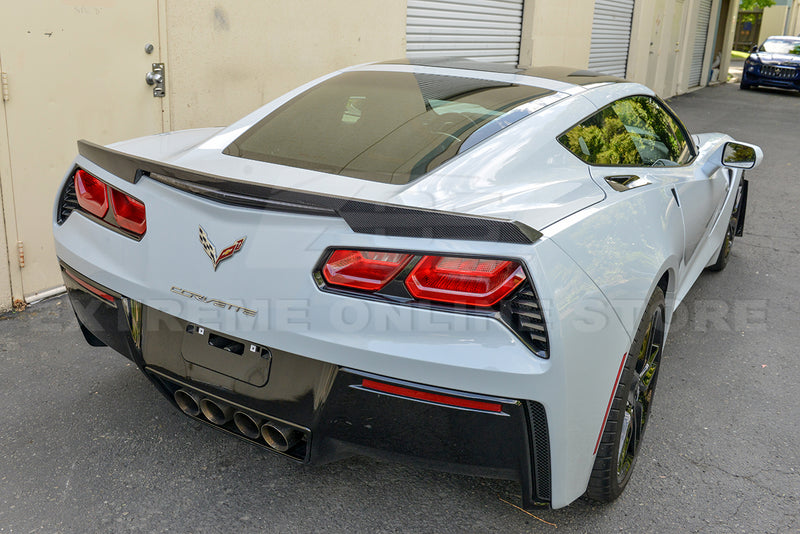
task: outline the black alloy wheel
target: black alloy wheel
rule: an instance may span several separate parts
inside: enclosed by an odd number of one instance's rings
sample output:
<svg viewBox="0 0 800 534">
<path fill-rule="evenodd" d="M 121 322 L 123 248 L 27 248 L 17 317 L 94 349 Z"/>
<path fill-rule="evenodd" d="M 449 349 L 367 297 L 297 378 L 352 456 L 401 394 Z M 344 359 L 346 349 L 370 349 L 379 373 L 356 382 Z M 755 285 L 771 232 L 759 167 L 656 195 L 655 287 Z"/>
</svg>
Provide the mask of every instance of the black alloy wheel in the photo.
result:
<svg viewBox="0 0 800 534">
<path fill-rule="evenodd" d="M 613 501 L 622 493 L 629 480 L 638 456 L 651 411 L 653 398 L 659 371 L 665 335 L 665 299 L 663 291 L 657 287 L 650 299 L 625 362 L 621 377 L 615 393 L 599 446 L 586 494 L 591 499 L 603 502 Z"/>
<path fill-rule="evenodd" d="M 729 223 L 721 249 L 715 263 L 707 267 L 707 270 L 717 272 L 722 271 L 728 263 L 733 242 L 737 230 L 742 203 L 743 195 L 743 185 L 740 179 L 740 184 L 736 194 L 735 204 L 730 217 Z"/>
</svg>

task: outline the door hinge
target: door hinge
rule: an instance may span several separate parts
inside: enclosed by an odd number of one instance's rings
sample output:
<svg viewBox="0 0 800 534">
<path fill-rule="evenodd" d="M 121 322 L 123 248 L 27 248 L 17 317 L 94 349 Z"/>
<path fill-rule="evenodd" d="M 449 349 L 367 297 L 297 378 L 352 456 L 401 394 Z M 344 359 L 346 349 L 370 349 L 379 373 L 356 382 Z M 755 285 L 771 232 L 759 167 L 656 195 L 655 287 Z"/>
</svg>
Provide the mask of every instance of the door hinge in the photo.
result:
<svg viewBox="0 0 800 534">
<path fill-rule="evenodd" d="M 4 102 L 9 100 L 9 96 L 8 75 L 4 72 L 0 72 L 0 83 L 2 95 L 2 99 Z"/>
<path fill-rule="evenodd" d="M 17 242 L 19 264 L 20 268 L 24 268 L 25 266 L 24 248 L 22 240 Z"/>
</svg>

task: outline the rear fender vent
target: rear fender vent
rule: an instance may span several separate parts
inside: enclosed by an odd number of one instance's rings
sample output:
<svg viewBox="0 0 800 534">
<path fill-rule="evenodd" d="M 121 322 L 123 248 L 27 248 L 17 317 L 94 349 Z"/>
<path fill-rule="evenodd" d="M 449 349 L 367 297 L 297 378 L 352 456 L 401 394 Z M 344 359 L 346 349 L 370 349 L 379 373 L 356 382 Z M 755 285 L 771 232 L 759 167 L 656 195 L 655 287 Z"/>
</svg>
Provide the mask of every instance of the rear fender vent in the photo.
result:
<svg viewBox="0 0 800 534">
<path fill-rule="evenodd" d="M 74 171 L 70 175 L 70 179 L 68 179 L 61 193 L 58 209 L 57 218 L 57 223 L 60 225 L 64 223 L 71 213 L 79 208 L 77 197 L 75 190 L 74 180 L 72 178 Z"/>
<path fill-rule="evenodd" d="M 517 292 L 515 296 L 504 305 L 502 311 L 503 318 L 528 346 L 541 357 L 549 358 L 549 346 L 547 332 L 542 308 L 533 286 L 528 282 Z"/>
</svg>

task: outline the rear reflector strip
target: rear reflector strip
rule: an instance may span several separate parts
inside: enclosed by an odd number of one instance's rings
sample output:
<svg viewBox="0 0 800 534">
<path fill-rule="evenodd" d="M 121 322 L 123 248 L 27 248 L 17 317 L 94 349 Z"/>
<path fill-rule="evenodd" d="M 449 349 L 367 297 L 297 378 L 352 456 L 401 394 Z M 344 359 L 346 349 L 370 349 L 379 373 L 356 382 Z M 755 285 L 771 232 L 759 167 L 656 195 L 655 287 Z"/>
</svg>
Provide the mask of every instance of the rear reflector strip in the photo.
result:
<svg viewBox="0 0 800 534">
<path fill-rule="evenodd" d="M 609 412 L 615 396 L 623 369 L 628 355 L 626 352 L 623 356 L 615 381 L 605 413 L 599 434 L 596 443 L 593 454 L 596 455 L 605 427 Z"/>
<path fill-rule="evenodd" d="M 498 403 L 494 403 L 463 398 L 423 391 L 367 379 L 363 379 L 361 384 L 363 388 L 370 390 L 394 395 L 411 399 L 425 401 L 444 405 L 496 413 L 502 413 L 502 405 Z"/>
<path fill-rule="evenodd" d="M 94 286 L 82 280 L 68 270 L 65 269 L 64 271 L 69 277 L 93 294 L 103 299 L 112 303 L 115 301 L 114 297 Z"/>
</svg>

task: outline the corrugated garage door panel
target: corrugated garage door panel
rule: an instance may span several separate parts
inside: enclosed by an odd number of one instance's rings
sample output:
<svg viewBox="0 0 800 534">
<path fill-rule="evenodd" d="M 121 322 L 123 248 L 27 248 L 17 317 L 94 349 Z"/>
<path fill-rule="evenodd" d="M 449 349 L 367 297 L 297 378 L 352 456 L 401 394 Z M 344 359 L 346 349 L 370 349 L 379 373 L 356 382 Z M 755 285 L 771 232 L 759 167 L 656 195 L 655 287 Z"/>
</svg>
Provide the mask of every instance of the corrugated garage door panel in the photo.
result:
<svg viewBox="0 0 800 534">
<path fill-rule="evenodd" d="M 453 56 L 488 61 L 517 64 L 519 55 L 519 46 L 521 35 L 523 0 L 464 0 L 460 1 L 422 0 L 409 0 L 407 12 L 407 56 L 412 57 Z"/>
<path fill-rule="evenodd" d="M 590 56 L 588 67 L 592 70 L 611 75 L 622 77 L 626 76 L 626 72 L 634 4 L 634 0 L 596 0 L 593 20 Z"/>
<path fill-rule="evenodd" d="M 689 79 L 689 87 L 695 87 L 700 85 L 701 81 L 703 64 L 705 55 L 709 25 L 711 14 L 712 0 L 701 0 L 699 4 L 695 37 L 692 53 L 692 58 Z"/>
</svg>

